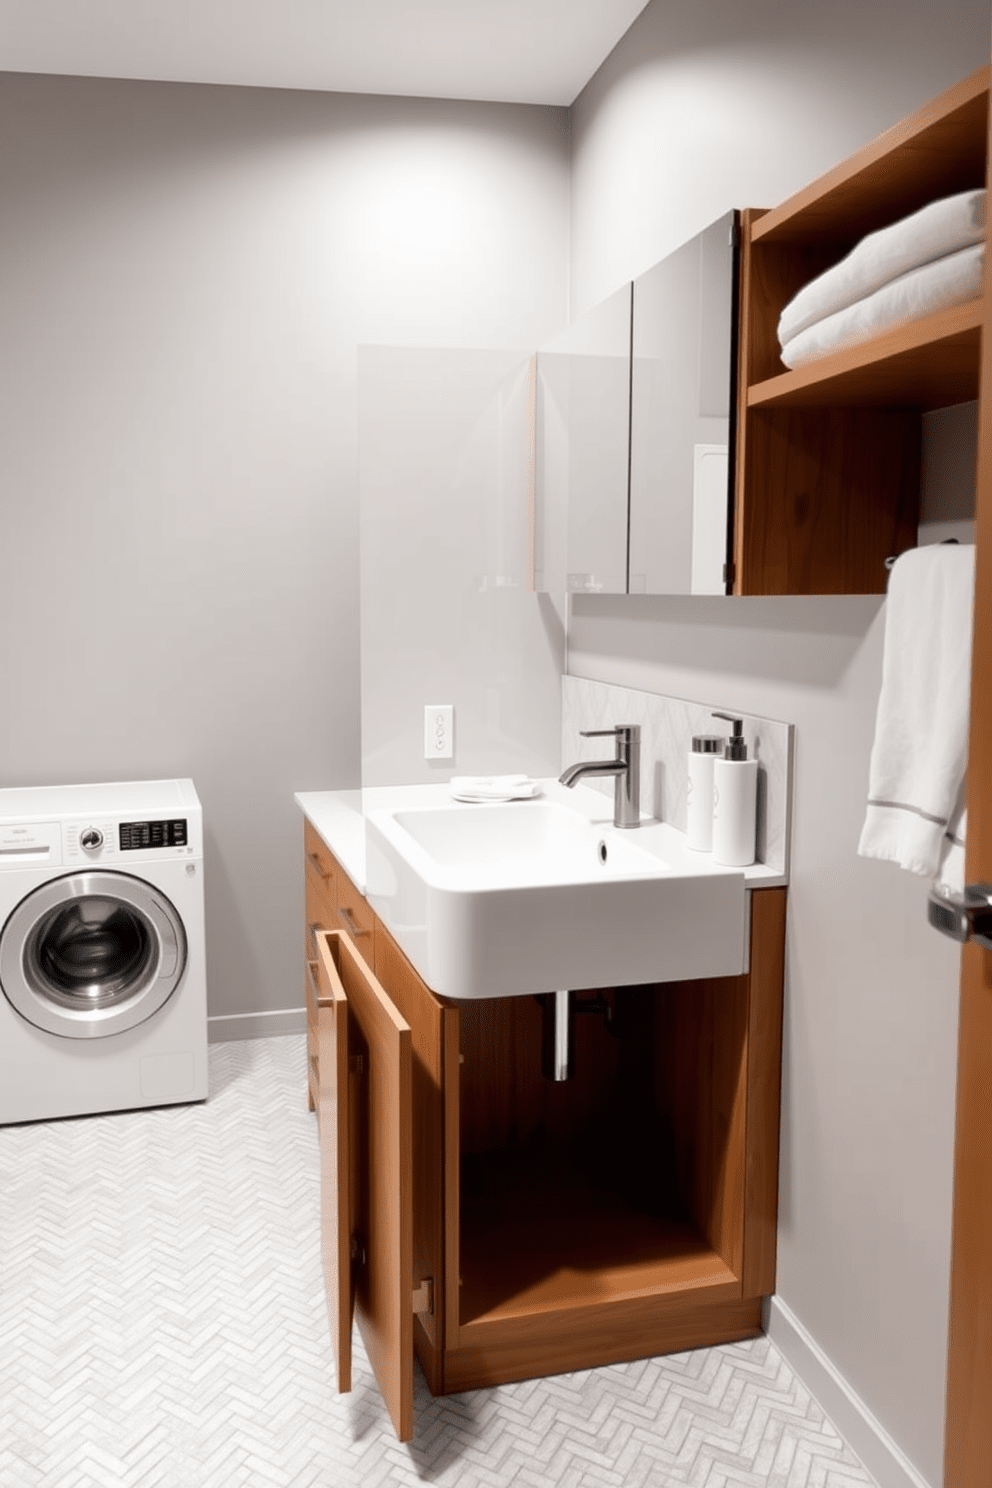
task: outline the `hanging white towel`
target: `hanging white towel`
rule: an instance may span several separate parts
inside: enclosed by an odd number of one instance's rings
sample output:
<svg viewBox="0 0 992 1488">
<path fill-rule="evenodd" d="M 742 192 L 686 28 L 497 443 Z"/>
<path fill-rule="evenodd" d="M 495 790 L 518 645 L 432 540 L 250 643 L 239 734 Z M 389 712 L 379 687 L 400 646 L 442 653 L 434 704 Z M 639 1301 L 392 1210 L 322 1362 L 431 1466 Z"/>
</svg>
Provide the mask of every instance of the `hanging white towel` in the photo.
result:
<svg viewBox="0 0 992 1488">
<path fill-rule="evenodd" d="M 963 782 L 967 759 L 975 547 L 937 544 L 911 550 L 897 559 L 890 576 L 886 611 L 882 682 L 870 765 L 868 809 L 858 848 L 859 855 L 893 861 L 910 871 L 932 877 L 938 872 L 947 834 Z"/>
</svg>

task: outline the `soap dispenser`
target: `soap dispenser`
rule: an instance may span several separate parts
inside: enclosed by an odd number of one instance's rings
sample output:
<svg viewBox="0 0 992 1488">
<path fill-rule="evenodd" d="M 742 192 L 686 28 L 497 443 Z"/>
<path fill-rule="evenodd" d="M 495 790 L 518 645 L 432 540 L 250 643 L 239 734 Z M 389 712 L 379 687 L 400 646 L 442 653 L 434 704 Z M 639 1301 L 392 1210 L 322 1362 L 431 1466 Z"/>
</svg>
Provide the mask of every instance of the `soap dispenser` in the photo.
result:
<svg viewBox="0 0 992 1488">
<path fill-rule="evenodd" d="M 693 735 L 687 763 L 687 822 L 686 845 L 693 850 L 709 852 L 712 848 L 714 783 L 713 776 L 714 762 L 723 748 L 723 739 L 715 735 Z"/>
<path fill-rule="evenodd" d="M 755 862 L 756 840 L 757 760 L 747 758 L 747 746 L 743 737 L 743 720 L 717 711 L 712 716 L 731 722 L 733 735 L 724 741 L 723 754 L 714 760 L 714 800 L 712 850 L 714 860 L 724 866 L 745 867 Z"/>
</svg>

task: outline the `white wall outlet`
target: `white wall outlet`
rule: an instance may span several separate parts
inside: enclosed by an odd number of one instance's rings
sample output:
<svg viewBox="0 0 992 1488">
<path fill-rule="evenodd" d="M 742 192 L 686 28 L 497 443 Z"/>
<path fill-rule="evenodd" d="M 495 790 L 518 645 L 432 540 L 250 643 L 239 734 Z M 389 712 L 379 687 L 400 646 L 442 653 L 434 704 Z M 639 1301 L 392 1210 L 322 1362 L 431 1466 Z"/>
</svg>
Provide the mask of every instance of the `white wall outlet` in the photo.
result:
<svg viewBox="0 0 992 1488">
<path fill-rule="evenodd" d="M 426 760 L 441 760 L 453 758 L 453 705 L 426 705 L 424 716 L 424 752 Z"/>
</svg>

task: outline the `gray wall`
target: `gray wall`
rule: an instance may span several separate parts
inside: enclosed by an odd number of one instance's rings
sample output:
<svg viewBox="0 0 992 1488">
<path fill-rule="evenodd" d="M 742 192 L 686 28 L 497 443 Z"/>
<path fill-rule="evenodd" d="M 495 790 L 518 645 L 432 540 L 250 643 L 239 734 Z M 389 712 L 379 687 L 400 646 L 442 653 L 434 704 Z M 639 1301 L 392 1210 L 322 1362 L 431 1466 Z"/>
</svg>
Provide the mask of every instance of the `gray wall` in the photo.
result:
<svg viewBox="0 0 992 1488">
<path fill-rule="evenodd" d="M 958 958 L 954 947 L 924 925 L 925 883 L 894 868 L 856 858 L 879 683 L 884 611 L 882 599 L 616 600 L 574 597 L 568 636 L 570 673 L 782 718 L 797 725 L 793 874 L 790 892 L 778 1283 L 780 1296 L 916 1467 L 933 1485 L 940 1481 L 943 1432 Z M 742 8 L 733 0 L 693 7 L 654 0 L 578 100 L 573 110 L 572 303 L 577 312 L 596 302 L 732 206 L 772 205 L 943 88 L 989 60 L 988 0 L 957 0 L 952 15 L 929 1 L 811 6 L 772 0 Z M 975 420 L 967 410 L 928 422 L 928 472 L 936 490 L 973 481 Z M 953 499 L 931 498 L 934 517 L 959 516 L 960 490 Z"/>
<path fill-rule="evenodd" d="M 364 342 L 530 347 L 560 327 L 566 315 L 568 157 L 565 114 L 543 109 L 5 74 L 0 79 L 0 485 L 3 548 L 0 593 L 0 781 L 5 785 L 192 775 L 203 801 L 206 833 L 210 1013 L 231 1015 L 300 1005 L 301 828 L 291 792 L 360 783 L 356 407 L 357 345 Z"/>
</svg>

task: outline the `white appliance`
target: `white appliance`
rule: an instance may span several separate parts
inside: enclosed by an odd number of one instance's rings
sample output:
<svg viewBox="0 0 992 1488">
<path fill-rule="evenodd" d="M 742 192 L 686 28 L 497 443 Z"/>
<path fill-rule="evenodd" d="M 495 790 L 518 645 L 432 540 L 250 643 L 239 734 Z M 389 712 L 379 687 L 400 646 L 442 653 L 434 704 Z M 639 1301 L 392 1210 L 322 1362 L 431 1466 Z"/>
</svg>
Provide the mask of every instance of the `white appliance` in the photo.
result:
<svg viewBox="0 0 992 1488">
<path fill-rule="evenodd" d="M 207 1042 L 202 811 L 192 782 L 183 780 L 0 790 L 0 1124 L 200 1100 L 207 1096 Z"/>
</svg>

